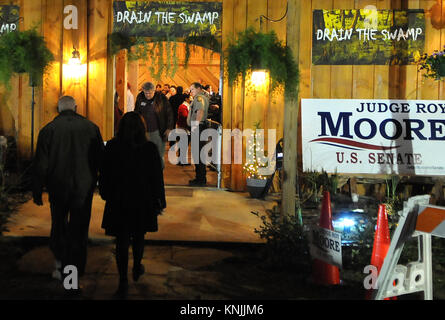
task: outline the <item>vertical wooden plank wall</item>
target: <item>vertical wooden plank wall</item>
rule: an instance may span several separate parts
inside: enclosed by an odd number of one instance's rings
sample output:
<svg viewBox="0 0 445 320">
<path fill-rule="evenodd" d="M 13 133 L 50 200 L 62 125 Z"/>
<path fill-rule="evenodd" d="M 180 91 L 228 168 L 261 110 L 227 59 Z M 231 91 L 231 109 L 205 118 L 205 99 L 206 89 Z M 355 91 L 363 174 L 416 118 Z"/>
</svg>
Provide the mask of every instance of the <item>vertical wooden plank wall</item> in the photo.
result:
<svg viewBox="0 0 445 320">
<path fill-rule="evenodd" d="M 352 68 L 352 97 L 355 98 L 371 99 L 374 98 L 375 72 L 375 65 L 353 65 Z M 376 0 L 355 0 L 354 7 L 357 10 L 364 9 L 368 6 L 372 6 L 376 8 L 377 2 Z"/>
<path fill-rule="evenodd" d="M 266 118 L 268 117 L 267 112 L 269 103 L 268 92 L 268 85 L 266 84 L 264 89 L 263 87 L 258 90 L 255 95 L 248 90 L 244 90 L 244 111 L 243 128 L 244 130 L 249 129 L 254 130 L 255 123 L 260 122 L 260 129 L 267 129 Z M 247 27 L 253 27 L 255 31 L 266 32 L 268 22 L 260 18 L 262 15 L 267 17 L 268 4 L 267 0 L 262 1 L 254 0 L 247 0 Z M 243 173 L 241 186 L 238 190 L 244 190 L 245 175 Z M 248 149 L 247 139 L 244 139 L 243 150 Z M 267 134 L 264 141 L 267 147 Z M 244 159 L 243 163 L 248 160 Z M 251 79 L 245 79 L 248 81 Z"/>
<path fill-rule="evenodd" d="M 99 126 L 102 135 L 104 139 L 112 138 L 107 135 L 107 127 L 112 125 L 107 122 L 107 114 L 112 112 L 113 108 L 110 105 L 107 99 L 107 48 L 108 44 L 107 37 L 108 31 L 109 15 L 111 8 L 111 0 L 90 0 L 88 10 L 88 78 L 87 115 L 89 119 Z"/>
<path fill-rule="evenodd" d="M 331 99 L 348 99 L 352 98 L 353 84 L 353 66 L 349 65 L 343 66 L 331 66 Z M 333 0 L 333 9 L 349 9 L 354 8 L 354 0 Z"/>
<path fill-rule="evenodd" d="M 63 28 L 63 1 L 57 0 L 46 0 L 43 9 L 43 34 L 48 48 L 54 56 L 54 60 L 48 71 L 44 76 L 43 87 L 43 106 L 40 127 L 45 126 L 48 122 L 52 121 L 57 114 L 57 104 L 62 91 L 62 70 L 63 52 L 61 47 Z"/>
<path fill-rule="evenodd" d="M 29 76 L 26 74 L 20 76 L 19 85 L 18 118 L 17 127 L 19 128 L 18 134 L 19 156 L 28 157 L 31 155 L 31 130 L 32 114 L 31 116 L 32 89 L 29 85 Z M 42 19 L 42 2 L 39 0 L 32 1 L 28 0 L 20 0 L 20 14 L 23 19 L 20 25 L 21 30 L 27 30 L 33 27 L 36 27 L 38 32 L 42 32 L 42 26 L 39 24 Z M 34 146 L 36 143 L 40 120 L 40 111 L 42 107 L 42 87 L 35 87 L 34 99 L 35 103 L 34 110 Z"/>
<path fill-rule="evenodd" d="M 231 130 L 238 129 L 242 131 L 244 128 L 244 97 L 245 97 L 243 84 L 239 83 L 233 87 L 232 104 L 232 123 Z M 234 35 L 236 38 L 237 33 L 246 29 L 247 25 L 247 0 L 234 0 L 233 15 L 233 29 Z M 231 189 L 236 190 L 241 190 L 245 189 L 245 180 L 243 177 L 242 164 L 237 164 L 233 163 L 231 167 Z M 243 153 L 246 145 L 244 140 L 243 143 Z M 243 155 L 242 159 L 245 159 Z"/>
<path fill-rule="evenodd" d="M 397 99 L 401 97 L 401 73 L 402 67 L 400 66 L 395 65 L 389 67 L 388 82 L 389 80 L 388 89 L 388 95 L 390 99 Z M 402 7 L 402 0 L 387 0 L 390 4 L 390 8 L 393 9 L 401 9 Z"/>
<path fill-rule="evenodd" d="M 300 26 L 299 65 L 299 72 L 300 76 L 299 85 L 299 101 L 300 105 L 298 119 L 297 155 L 297 175 L 299 168 L 302 168 L 302 147 L 301 130 L 302 126 L 301 117 L 301 99 L 312 98 L 312 62 L 312 49 L 311 42 L 312 44 L 313 6 L 312 1 L 302 1 L 300 5 L 301 14 L 300 15 Z M 317 72 L 323 72 L 323 68 L 318 68 Z M 304 27 L 302 26 L 309 26 L 309 30 Z"/>
<path fill-rule="evenodd" d="M 311 80 L 312 98 L 318 98 L 322 99 L 331 98 L 331 66 L 327 65 L 319 65 L 315 66 L 312 66 L 311 76 Z M 333 0 L 312 0 L 312 10 L 308 14 L 312 15 L 312 11 L 318 9 L 322 9 L 327 10 L 334 9 L 334 5 Z M 306 46 L 312 48 L 312 24 L 309 26 L 301 28 L 303 30 L 309 27 L 311 31 L 310 30 L 311 37 L 301 40 L 305 40 L 305 44 L 301 43 L 300 48 Z M 309 33 L 309 30 L 306 31 Z"/>
<path fill-rule="evenodd" d="M 430 9 L 438 2 L 435 0 L 418 0 L 416 4 L 417 5 L 426 12 L 426 29 L 425 46 L 425 50 L 428 54 L 432 54 L 435 50 L 439 50 L 442 48 L 441 43 L 441 30 L 434 28 L 431 22 L 431 14 Z M 421 72 L 419 72 L 418 87 L 418 99 L 427 100 L 435 100 L 439 99 L 439 82 L 429 78 L 422 77 Z"/>
<path fill-rule="evenodd" d="M 404 66 L 400 66 L 399 69 L 399 97 L 402 99 L 419 99 L 419 80 L 421 81 L 420 73 L 419 75 L 418 71 L 417 66 L 413 65 L 408 65 Z M 401 1 L 401 9 L 418 9 L 420 1 L 418 0 L 410 0 L 406 1 Z M 426 16 L 426 31 L 428 28 L 428 19 Z"/>
<path fill-rule="evenodd" d="M 233 14 L 234 6 L 234 0 L 224 0 L 223 3 L 222 37 L 222 48 L 224 52 L 227 48 L 229 38 L 234 36 L 233 32 L 234 18 Z M 223 82 L 222 103 L 223 101 L 222 116 L 222 124 L 224 129 L 231 129 L 232 127 L 233 100 L 233 87 L 229 85 L 228 81 L 226 79 Z M 231 188 L 231 169 L 233 161 L 233 146 L 232 139 L 223 138 L 223 153 L 222 157 L 223 161 L 222 168 L 222 187 L 227 188 Z M 225 65 L 223 65 L 224 69 L 225 71 Z"/>
<path fill-rule="evenodd" d="M 104 128 L 105 132 L 102 132 L 103 138 L 104 140 L 108 140 L 112 138 L 114 134 L 114 102 L 115 80 L 115 57 L 111 57 L 110 50 L 107 46 L 107 58 L 106 81 L 106 109 L 104 123 Z M 108 28 L 108 34 L 112 34 L 113 22 L 113 17 L 112 0 L 108 0 L 109 4 L 108 5 L 109 10 L 107 16 L 105 16 L 105 20 L 108 19 L 107 30 Z M 107 43 L 108 41 L 108 35 L 107 37 Z"/>
<path fill-rule="evenodd" d="M 278 93 L 268 97 L 264 111 L 265 112 L 263 124 L 265 128 L 276 130 L 276 142 L 283 137 L 283 125 L 284 103 L 284 96 Z M 286 12 L 287 0 L 277 0 L 273 1 L 269 0 L 266 16 L 273 20 L 278 20 L 283 17 Z M 287 14 L 282 20 L 277 22 L 273 21 L 263 21 L 267 24 L 267 29 L 262 31 L 273 31 L 277 34 L 278 39 L 284 43 L 286 43 L 286 34 Z M 273 150 L 268 150 L 268 152 L 273 152 Z M 268 140 L 265 140 L 266 146 Z"/>
<path fill-rule="evenodd" d="M 80 53 L 81 62 L 84 66 L 88 64 L 87 35 L 87 0 L 64 0 L 64 6 L 73 5 L 77 7 L 78 13 L 78 29 L 69 29 L 63 28 L 63 63 L 67 64 L 72 55 L 74 48 L 76 48 Z M 62 70 L 63 81 L 62 86 L 62 95 L 71 95 L 76 100 L 77 106 L 77 112 L 86 117 L 87 103 L 87 74 L 82 76 L 79 82 L 70 81 L 71 75 L 66 70 Z M 64 15 L 65 20 L 66 15 Z"/>
<path fill-rule="evenodd" d="M 391 81 L 390 81 L 391 67 L 378 65 L 374 65 L 374 84 L 373 86 L 374 90 L 373 95 L 375 99 L 386 99 L 390 98 L 390 85 Z M 391 9 L 391 0 L 381 0 L 379 1 L 374 1 L 377 8 L 377 10 L 381 10 L 386 9 L 386 10 Z"/>
<path fill-rule="evenodd" d="M 254 96 L 249 90 L 245 90 L 244 95 L 244 129 L 254 129 L 254 123 L 259 121 L 261 128 L 265 128 L 265 117 L 264 112 L 268 107 L 268 98 L 265 96 L 266 92 L 260 91 Z M 257 31 L 267 32 L 267 21 L 264 21 L 263 25 L 260 26 L 260 16 L 262 15 L 267 16 L 267 1 L 247 0 L 247 27 L 253 27 Z"/>
</svg>

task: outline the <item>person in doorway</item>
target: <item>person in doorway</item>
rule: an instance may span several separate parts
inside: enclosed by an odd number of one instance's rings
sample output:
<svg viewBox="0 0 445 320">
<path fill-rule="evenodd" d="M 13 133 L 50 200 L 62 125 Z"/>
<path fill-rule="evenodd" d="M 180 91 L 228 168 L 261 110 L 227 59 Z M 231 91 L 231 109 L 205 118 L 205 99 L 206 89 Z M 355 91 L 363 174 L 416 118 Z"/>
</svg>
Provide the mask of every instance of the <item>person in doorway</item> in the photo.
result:
<svg viewBox="0 0 445 320">
<path fill-rule="evenodd" d="M 87 257 L 87 244 L 93 194 L 96 186 L 99 171 L 103 156 L 104 145 L 98 126 L 76 113 L 76 102 L 71 96 L 62 96 L 58 102 L 58 116 L 39 131 L 36 152 L 33 161 L 33 202 L 39 206 L 43 205 L 42 194 L 45 186 L 49 196 L 51 219 L 50 247 L 56 259 L 56 268 L 53 273 L 54 278 L 61 280 L 65 266 L 72 265 L 76 267 L 79 276 L 84 275 Z"/>
<path fill-rule="evenodd" d="M 173 85 L 171 86 L 170 87 L 169 92 L 167 96 L 168 98 L 169 99 L 175 95 L 176 95 L 177 91 L 177 87 Z"/>
<path fill-rule="evenodd" d="M 187 124 L 187 120 L 190 109 L 190 105 L 192 101 L 192 99 L 191 95 L 183 95 L 184 99 L 184 101 L 178 108 L 176 127 L 177 129 L 181 129 L 187 132 L 187 136 L 188 146 L 190 143 L 190 128 Z M 178 165 L 185 165 L 187 164 L 179 160 Z M 179 141 L 179 137 L 178 136 L 177 142 Z"/>
<path fill-rule="evenodd" d="M 178 107 L 178 112 L 177 117 L 176 128 L 180 129 L 189 130 L 190 130 L 190 128 L 187 124 L 187 120 L 190 109 L 190 105 L 193 99 L 191 95 L 184 95 L 184 100 L 182 104 Z"/>
<path fill-rule="evenodd" d="M 178 117 L 178 111 L 179 107 L 185 100 L 185 96 L 183 93 L 183 87 L 181 86 L 179 86 L 174 89 L 175 93 L 175 94 L 170 97 L 169 101 L 172 108 L 172 110 L 174 117 L 174 123 L 177 123 Z"/>
<path fill-rule="evenodd" d="M 134 111 L 135 105 L 134 96 L 131 91 L 131 87 L 130 83 L 127 83 L 127 112 L 129 112 Z"/>
<path fill-rule="evenodd" d="M 164 95 L 167 95 L 169 93 L 170 89 L 170 85 L 168 84 L 164 84 L 163 90 L 162 91 Z"/>
<path fill-rule="evenodd" d="M 119 285 L 116 295 L 120 298 L 125 298 L 128 292 L 128 257 L 130 244 L 132 244 L 133 254 L 133 279 L 136 283 L 145 270 L 142 261 L 144 249 L 144 233 L 158 231 L 157 217 L 166 207 L 166 203 L 161 161 L 156 145 L 146 139 L 146 128 L 143 118 L 135 112 L 128 112 L 121 119 L 116 137 L 106 143 L 104 161 L 99 177 L 99 189 L 101 197 L 106 201 L 102 223 L 102 227 L 107 235 L 116 237 L 116 259 L 119 275 Z"/>
<path fill-rule="evenodd" d="M 191 127 L 191 136 L 193 139 L 193 133 L 195 130 L 199 130 L 199 133 L 206 129 L 206 121 L 208 113 L 209 101 L 205 93 L 201 84 L 195 81 L 190 87 L 190 91 L 193 101 L 190 106 L 190 111 L 188 115 L 187 121 L 187 125 Z M 192 155 L 195 165 L 195 179 L 189 181 L 189 186 L 205 186 L 207 182 L 206 181 L 206 164 L 199 160 L 202 148 L 205 146 L 206 142 L 200 140 L 195 142 L 199 144 L 199 154 L 194 155 L 192 151 Z M 192 144 L 193 147 L 193 141 Z"/>
<path fill-rule="evenodd" d="M 208 85 L 209 101 L 209 107 L 208 118 L 216 122 L 221 123 L 221 107 L 222 105 L 221 101 L 221 97 L 218 93 L 214 92 L 211 85 Z"/>
<path fill-rule="evenodd" d="M 177 118 L 177 109 L 179 106 L 176 101 L 176 99 L 180 98 L 178 99 L 183 100 L 178 96 L 177 91 L 177 87 L 173 85 L 170 87 L 169 93 L 165 96 L 168 98 L 170 105 L 172 109 L 173 117 L 174 124 L 176 124 Z M 175 143 L 174 141 L 170 141 L 169 143 L 170 147 L 174 145 Z M 179 102 L 182 103 L 182 102 L 183 101 Z"/>
<path fill-rule="evenodd" d="M 149 141 L 152 141 L 157 146 L 161 159 L 163 169 L 165 167 L 164 162 L 165 144 L 168 139 L 168 136 L 171 130 L 174 129 L 173 115 L 170 104 L 164 95 L 155 91 L 155 86 L 150 82 L 145 82 L 141 90 L 136 99 L 135 111 L 143 116 L 147 126 L 147 134 Z"/>
</svg>

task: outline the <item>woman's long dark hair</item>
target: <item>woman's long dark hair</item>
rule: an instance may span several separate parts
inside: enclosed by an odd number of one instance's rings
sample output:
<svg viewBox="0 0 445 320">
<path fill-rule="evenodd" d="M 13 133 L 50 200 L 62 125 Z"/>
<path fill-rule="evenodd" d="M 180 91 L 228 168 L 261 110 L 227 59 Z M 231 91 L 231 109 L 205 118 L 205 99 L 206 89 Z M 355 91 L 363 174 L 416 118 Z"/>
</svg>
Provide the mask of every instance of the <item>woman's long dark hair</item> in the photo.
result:
<svg viewBox="0 0 445 320">
<path fill-rule="evenodd" d="M 119 141 L 129 146 L 134 147 L 141 145 L 147 141 L 146 134 L 146 125 L 144 120 L 141 115 L 135 112 L 128 112 L 124 114 L 119 123 L 118 130 L 116 137 Z"/>
</svg>

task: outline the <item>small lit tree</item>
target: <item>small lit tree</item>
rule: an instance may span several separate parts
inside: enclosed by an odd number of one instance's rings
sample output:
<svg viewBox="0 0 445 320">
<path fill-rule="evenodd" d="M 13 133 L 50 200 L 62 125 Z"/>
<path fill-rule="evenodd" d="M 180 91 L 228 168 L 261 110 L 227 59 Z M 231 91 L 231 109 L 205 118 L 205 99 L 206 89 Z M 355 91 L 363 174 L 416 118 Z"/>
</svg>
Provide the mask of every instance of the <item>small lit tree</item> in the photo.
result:
<svg viewBox="0 0 445 320">
<path fill-rule="evenodd" d="M 253 143 L 248 144 L 247 155 L 247 160 L 243 167 L 243 169 L 247 176 L 247 179 L 254 179 L 265 180 L 268 178 L 265 176 L 260 174 L 260 168 L 264 168 L 267 167 L 267 163 L 263 163 L 257 156 L 258 152 L 264 153 L 264 146 L 260 143 L 265 139 L 258 139 L 259 135 L 257 131 L 260 127 L 260 122 L 256 122 L 254 125 L 253 138 Z"/>
</svg>

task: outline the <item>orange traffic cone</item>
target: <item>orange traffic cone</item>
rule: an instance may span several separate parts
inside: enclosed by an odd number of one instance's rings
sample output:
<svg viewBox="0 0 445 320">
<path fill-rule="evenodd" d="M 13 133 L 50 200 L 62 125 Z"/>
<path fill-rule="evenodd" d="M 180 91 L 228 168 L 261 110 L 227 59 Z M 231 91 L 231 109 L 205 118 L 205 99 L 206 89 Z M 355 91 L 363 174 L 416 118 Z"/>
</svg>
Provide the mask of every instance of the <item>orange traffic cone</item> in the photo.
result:
<svg viewBox="0 0 445 320">
<path fill-rule="evenodd" d="M 390 246 L 391 241 L 387 216 L 386 205 L 384 204 L 379 205 L 377 222 L 374 240 L 371 260 L 371 264 L 377 268 L 377 273 L 379 274 Z M 370 299 L 372 294 L 372 289 L 367 291 L 366 296 L 367 299 Z M 395 297 L 390 299 L 397 299 Z M 387 298 L 384 300 L 391 300 Z"/>
<path fill-rule="evenodd" d="M 313 264 L 313 282 L 324 285 L 336 285 L 340 284 L 340 278 L 339 271 L 338 267 L 317 259 L 314 259 Z M 333 230 L 332 219 L 331 203 L 330 198 L 330 194 L 327 190 L 323 194 L 323 201 L 321 211 L 319 226 L 326 229 Z"/>
<path fill-rule="evenodd" d="M 377 225 L 375 233 L 371 260 L 371 264 L 377 267 L 379 273 L 382 266 L 390 245 L 391 240 L 390 239 L 390 235 L 388 222 L 386 209 L 386 205 L 380 204 L 378 212 Z"/>
</svg>

